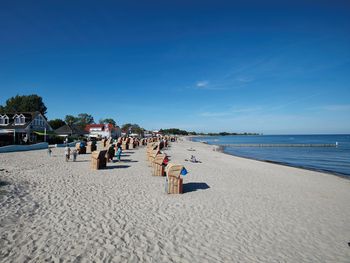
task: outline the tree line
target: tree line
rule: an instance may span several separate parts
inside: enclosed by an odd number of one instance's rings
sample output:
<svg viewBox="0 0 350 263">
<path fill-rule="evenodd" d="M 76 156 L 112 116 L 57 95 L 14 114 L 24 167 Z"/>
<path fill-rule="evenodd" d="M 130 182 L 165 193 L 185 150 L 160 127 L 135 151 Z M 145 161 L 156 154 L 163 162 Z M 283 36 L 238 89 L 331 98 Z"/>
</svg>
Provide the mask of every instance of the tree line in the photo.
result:
<svg viewBox="0 0 350 263">
<path fill-rule="evenodd" d="M 41 97 L 36 94 L 30 95 L 17 95 L 8 99 L 4 105 L 0 105 L 0 113 L 30 112 L 39 111 L 46 119 L 47 108 L 43 101 L 42 97 Z M 48 122 L 53 129 L 57 129 L 65 125 L 74 125 L 84 130 L 87 125 L 96 123 L 93 116 L 87 113 L 81 113 L 76 116 L 72 115 L 66 115 L 64 119 L 57 118 L 49 121 Z M 231 133 L 227 132 L 211 133 L 197 133 L 193 131 L 191 132 L 184 130 L 176 128 L 170 128 L 168 129 L 160 129 L 159 132 L 165 135 L 196 135 L 215 136 L 238 135 L 260 135 L 257 133 Z M 122 132 L 127 133 L 131 133 L 144 134 L 145 129 L 141 127 L 137 124 L 125 123 L 121 128 Z M 116 121 L 112 118 L 105 118 L 99 120 L 99 124 L 111 124 L 116 127 Z"/>
<path fill-rule="evenodd" d="M 47 119 L 46 115 L 47 113 L 47 108 L 42 98 L 36 94 L 30 95 L 17 95 L 6 100 L 5 105 L 0 105 L 0 113 L 32 112 L 38 111 Z M 81 113 L 76 116 L 72 115 L 66 115 L 64 119 L 56 118 L 57 119 L 48 120 L 48 122 L 53 129 L 57 129 L 65 125 L 74 125 L 84 130 L 87 125 L 96 123 L 92 115 L 87 113 Z M 139 126 L 140 125 L 127 123 L 121 127 L 122 131 L 125 132 L 140 133 L 145 130 Z M 115 127 L 117 125 L 116 121 L 112 118 L 105 118 L 98 121 L 101 124 L 111 124 Z"/>
</svg>

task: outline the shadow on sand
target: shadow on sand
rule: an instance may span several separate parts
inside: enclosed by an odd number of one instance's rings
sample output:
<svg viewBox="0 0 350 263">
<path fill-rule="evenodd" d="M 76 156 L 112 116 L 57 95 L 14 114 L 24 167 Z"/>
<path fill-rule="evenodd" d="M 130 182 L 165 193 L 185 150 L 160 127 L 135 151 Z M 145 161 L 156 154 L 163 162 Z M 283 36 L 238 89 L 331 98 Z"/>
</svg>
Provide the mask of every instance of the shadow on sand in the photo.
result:
<svg viewBox="0 0 350 263">
<path fill-rule="evenodd" d="M 5 181 L 0 181 L 0 187 L 10 185 L 10 183 Z"/>
<path fill-rule="evenodd" d="M 200 182 L 202 183 L 196 182 L 192 182 L 194 183 L 189 183 L 183 184 L 183 193 L 193 192 L 199 190 L 203 190 L 211 188 L 206 183 Z"/>
<path fill-rule="evenodd" d="M 131 166 L 127 165 L 114 165 L 112 166 L 108 166 L 104 169 L 117 169 L 128 168 Z"/>
<path fill-rule="evenodd" d="M 137 160 L 125 159 L 121 158 L 121 161 L 119 162 L 139 162 Z"/>
</svg>

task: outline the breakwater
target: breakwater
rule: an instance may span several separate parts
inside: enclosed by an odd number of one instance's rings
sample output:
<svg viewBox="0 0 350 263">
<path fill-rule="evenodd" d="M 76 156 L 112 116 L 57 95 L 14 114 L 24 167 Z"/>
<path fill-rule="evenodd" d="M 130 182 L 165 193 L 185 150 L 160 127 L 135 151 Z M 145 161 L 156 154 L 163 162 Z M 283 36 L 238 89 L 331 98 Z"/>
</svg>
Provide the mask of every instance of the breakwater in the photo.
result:
<svg viewBox="0 0 350 263">
<path fill-rule="evenodd" d="M 337 147 L 337 143 L 333 144 L 253 144 L 255 143 L 251 144 L 247 143 L 249 144 L 221 144 L 218 146 L 225 147 Z"/>
</svg>

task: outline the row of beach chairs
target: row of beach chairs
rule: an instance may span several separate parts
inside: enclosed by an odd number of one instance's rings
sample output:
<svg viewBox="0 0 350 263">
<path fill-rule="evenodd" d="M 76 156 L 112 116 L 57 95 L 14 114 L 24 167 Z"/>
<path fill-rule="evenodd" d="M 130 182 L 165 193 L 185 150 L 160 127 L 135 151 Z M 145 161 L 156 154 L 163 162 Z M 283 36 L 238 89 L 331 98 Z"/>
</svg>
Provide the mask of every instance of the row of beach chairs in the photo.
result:
<svg viewBox="0 0 350 263">
<path fill-rule="evenodd" d="M 135 149 L 141 145 L 147 145 L 147 140 L 145 139 L 129 138 L 122 137 L 118 138 L 117 142 L 113 142 L 112 138 L 106 139 L 101 140 L 101 145 L 103 149 L 98 151 L 93 151 L 91 157 L 91 168 L 96 170 L 105 168 L 110 159 L 109 157 L 108 150 L 113 143 L 115 145 L 120 144 L 123 150 Z"/>
<path fill-rule="evenodd" d="M 168 141 L 174 141 L 177 139 L 164 137 L 162 138 L 152 138 L 137 140 L 139 139 L 127 138 L 119 138 L 118 141 L 122 146 L 122 150 L 134 149 L 141 145 L 147 145 L 146 154 L 148 162 L 152 169 L 152 175 L 157 176 L 166 177 L 165 189 L 168 194 L 183 194 L 183 179 L 181 175 L 183 170 L 185 167 L 179 164 L 169 163 L 169 158 L 165 153 L 161 151 L 164 147 L 168 147 Z M 102 144 L 103 149 L 98 151 L 92 151 L 91 158 L 91 168 L 96 170 L 106 168 L 108 160 L 108 149 L 113 143 L 111 139 L 103 140 L 101 146 Z M 76 146 L 82 148 L 80 144 Z"/>
<path fill-rule="evenodd" d="M 155 176 L 166 176 L 166 180 L 165 189 L 168 194 L 183 194 L 183 179 L 181 175 L 183 170 L 185 167 L 179 164 L 170 163 L 166 154 L 161 152 L 162 146 L 161 142 L 152 142 L 147 145 L 147 149 L 146 153 L 149 164 L 152 168 L 152 174 Z"/>
</svg>

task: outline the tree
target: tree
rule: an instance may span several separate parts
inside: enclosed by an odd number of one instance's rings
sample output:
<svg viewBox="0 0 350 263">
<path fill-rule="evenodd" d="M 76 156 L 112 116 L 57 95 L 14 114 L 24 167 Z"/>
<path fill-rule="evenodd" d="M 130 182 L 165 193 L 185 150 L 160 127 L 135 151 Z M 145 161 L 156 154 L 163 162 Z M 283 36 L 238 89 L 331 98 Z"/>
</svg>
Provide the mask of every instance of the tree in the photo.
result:
<svg viewBox="0 0 350 263">
<path fill-rule="evenodd" d="M 79 115 L 78 113 L 77 121 L 77 125 L 81 127 L 81 128 L 85 128 L 86 126 L 86 125 L 94 123 L 94 119 L 93 119 L 92 115 L 90 115 L 86 113 L 80 113 Z"/>
<path fill-rule="evenodd" d="M 132 124 L 130 123 L 129 123 L 122 125 L 122 129 L 121 127 L 122 132 L 127 133 L 128 133 L 130 128 L 131 128 Z"/>
<path fill-rule="evenodd" d="M 44 103 L 41 97 L 35 94 L 31 94 L 33 95 L 17 95 L 14 97 L 9 98 L 6 102 L 5 106 L 0 106 L 0 111 L 5 112 L 13 112 L 11 113 L 20 112 L 33 112 L 37 111 L 44 115 L 44 117 L 47 112 L 47 108 Z"/>
<path fill-rule="evenodd" d="M 181 130 L 177 128 L 172 128 L 168 129 L 162 129 L 160 130 L 163 134 L 168 135 L 188 135 L 188 132 L 184 130 Z"/>
<path fill-rule="evenodd" d="M 93 119 L 92 115 L 85 113 L 81 113 L 76 117 L 72 115 L 66 115 L 65 120 L 65 122 L 69 125 L 70 125 L 74 124 L 82 129 L 85 129 L 86 125 L 94 123 L 94 119 Z"/>
<path fill-rule="evenodd" d="M 69 125 L 75 124 L 77 122 L 77 118 L 72 115 L 66 115 L 65 118 L 65 123 Z"/>
<path fill-rule="evenodd" d="M 137 124 L 126 123 L 128 124 L 124 124 L 121 129 L 123 131 L 121 132 L 128 133 L 134 133 L 142 135 L 144 133 L 144 129 L 142 128 Z"/>
<path fill-rule="evenodd" d="M 143 135 L 144 131 L 145 130 L 138 125 L 136 124 L 133 124 L 132 129 L 131 127 L 132 133 L 140 134 L 138 135 Z"/>
<path fill-rule="evenodd" d="M 54 129 L 57 129 L 65 125 L 65 122 L 61 119 L 54 119 L 52 120 L 51 120 L 48 122 L 50 126 Z"/>
<path fill-rule="evenodd" d="M 99 122 L 101 124 L 113 124 L 111 125 L 116 126 L 116 121 L 115 123 L 114 119 L 110 118 L 105 118 L 107 119 L 100 119 Z"/>
</svg>

